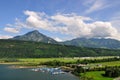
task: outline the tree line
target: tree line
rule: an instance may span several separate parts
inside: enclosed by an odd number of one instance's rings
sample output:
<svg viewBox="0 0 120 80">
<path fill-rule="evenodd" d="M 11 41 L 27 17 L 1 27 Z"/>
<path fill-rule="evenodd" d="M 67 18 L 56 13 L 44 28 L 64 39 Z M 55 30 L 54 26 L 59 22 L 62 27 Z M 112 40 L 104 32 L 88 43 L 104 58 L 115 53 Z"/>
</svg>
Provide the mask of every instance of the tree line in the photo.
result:
<svg viewBox="0 0 120 80">
<path fill-rule="evenodd" d="M 98 56 L 120 56 L 120 50 L 103 49 L 95 48 L 91 48 L 79 47 L 64 45 L 54 44 L 50 44 L 38 42 L 26 41 L 8 40 L 0 40 L 0 58 L 39 58 L 44 57 L 42 58 L 47 57 L 49 58 L 52 57 L 50 58 L 55 57 L 83 57 Z"/>
</svg>

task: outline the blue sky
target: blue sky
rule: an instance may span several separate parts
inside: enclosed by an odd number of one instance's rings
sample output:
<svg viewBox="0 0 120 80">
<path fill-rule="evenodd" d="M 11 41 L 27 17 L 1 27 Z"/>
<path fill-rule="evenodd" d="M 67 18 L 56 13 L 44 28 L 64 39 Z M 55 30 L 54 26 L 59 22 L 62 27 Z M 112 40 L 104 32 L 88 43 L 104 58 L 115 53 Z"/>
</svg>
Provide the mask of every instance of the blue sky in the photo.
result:
<svg viewBox="0 0 120 80">
<path fill-rule="evenodd" d="M 17 35 L 21 35 L 33 30 L 38 30 L 42 33 L 59 41 L 63 40 L 68 40 L 73 39 L 79 37 L 92 38 L 94 37 L 99 38 L 103 37 L 104 38 L 112 38 L 120 40 L 119 33 L 120 35 L 120 0 L 0 0 L 0 39 L 12 37 Z"/>
</svg>

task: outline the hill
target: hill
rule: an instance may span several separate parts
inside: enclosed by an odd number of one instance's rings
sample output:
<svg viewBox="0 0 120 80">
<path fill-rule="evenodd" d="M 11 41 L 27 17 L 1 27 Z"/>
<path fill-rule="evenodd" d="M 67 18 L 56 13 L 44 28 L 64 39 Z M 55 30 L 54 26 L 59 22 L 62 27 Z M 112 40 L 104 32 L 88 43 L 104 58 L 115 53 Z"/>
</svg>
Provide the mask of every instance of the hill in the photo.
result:
<svg viewBox="0 0 120 80">
<path fill-rule="evenodd" d="M 63 44 L 68 45 L 72 45 L 81 47 L 85 47 L 98 48 L 103 48 L 116 49 L 120 49 L 120 41 L 114 39 L 110 39 L 100 38 L 102 39 L 96 38 L 89 38 L 91 39 L 83 38 L 78 38 L 68 41 L 63 42 Z"/>
<path fill-rule="evenodd" d="M 46 43 L 37 42 L 29 41 L 12 40 L 11 40 L 0 40 L 0 58 L 33 58 L 48 57 L 81 57 L 85 56 L 83 57 L 94 56 L 119 56 L 120 54 L 120 50 L 113 50 L 107 49 L 91 48 L 78 47 L 72 46 L 62 45 Z"/>
</svg>

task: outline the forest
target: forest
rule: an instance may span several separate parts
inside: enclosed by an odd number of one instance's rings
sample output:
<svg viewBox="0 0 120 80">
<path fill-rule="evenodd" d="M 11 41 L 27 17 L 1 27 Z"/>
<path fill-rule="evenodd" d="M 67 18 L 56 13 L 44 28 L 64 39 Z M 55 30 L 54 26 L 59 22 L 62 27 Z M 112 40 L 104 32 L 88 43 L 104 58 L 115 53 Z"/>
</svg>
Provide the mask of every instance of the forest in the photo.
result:
<svg viewBox="0 0 120 80">
<path fill-rule="evenodd" d="M 0 43 L 0 58 L 45 58 L 60 57 L 89 57 L 93 56 L 91 57 L 104 56 L 120 56 L 120 50 L 111 49 L 99 48 L 93 48 L 79 47 L 64 45 L 55 44 L 45 43 L 37 42 L 27 41 L 11 40 L 2 40 L 1 38 Z"/>
</svg>

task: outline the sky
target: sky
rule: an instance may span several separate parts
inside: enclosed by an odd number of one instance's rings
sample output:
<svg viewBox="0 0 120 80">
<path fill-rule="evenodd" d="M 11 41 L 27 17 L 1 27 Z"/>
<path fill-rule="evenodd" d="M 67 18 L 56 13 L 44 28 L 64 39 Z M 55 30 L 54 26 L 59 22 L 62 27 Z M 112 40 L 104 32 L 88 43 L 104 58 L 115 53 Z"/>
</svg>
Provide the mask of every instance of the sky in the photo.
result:
<svg viewBox="0 0 120 80">
<path fill-rule="evenodd" d="M 58 41 L 62 41 L 69 40 L 76 38 L 111 38 L 115 39 L 120 40 L 120 0 L 0 0 L 0 39 L 5 39 L 13 37 L 18 35 L 22 35 L 30 31 L 35 30 L 39 30 L 39 32 L 48 36 Z"/>
</svg>

